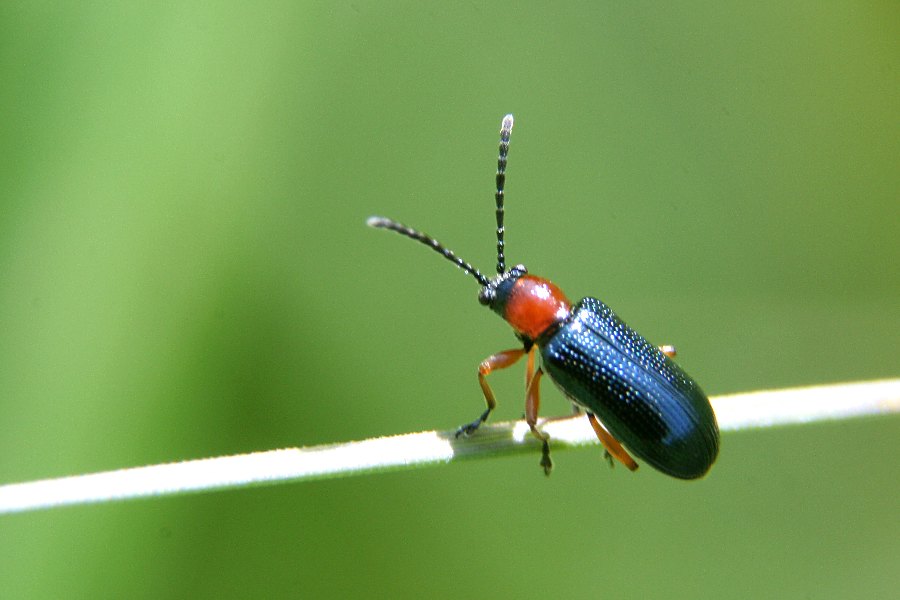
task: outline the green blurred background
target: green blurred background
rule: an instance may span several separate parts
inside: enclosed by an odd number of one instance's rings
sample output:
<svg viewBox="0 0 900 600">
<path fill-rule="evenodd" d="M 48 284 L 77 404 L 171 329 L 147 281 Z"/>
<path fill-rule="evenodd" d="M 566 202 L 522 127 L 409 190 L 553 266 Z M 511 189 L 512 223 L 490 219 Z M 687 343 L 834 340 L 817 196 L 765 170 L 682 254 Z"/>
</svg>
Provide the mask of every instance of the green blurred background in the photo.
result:
<svg viewBox="0 0 900 600">
<path fill-rule="evenodd" d="M 493 180 L 500 117 L 516 114 L 508 174 L 507 257 L 553 279 L 573 298 L 598 295 L 652 341 L 678 344 L 681 362 L 711 394 L 899 375 L 900 4 L 887 2 L 759 2 L 743 7 L 713 2 L 466 5 L 361 2 L 1 3 L 0 25 L 0 483 L 186 459 L 457 426 L 482 409 L 474 368 L 485 355 L 516 345 L 507 325 L 477 304 L 475 283 L 421 247 L 363 225 L 370 214 L 388 215 L 428 231 L 486 271 L 493 265 Z M 0 594 L 3 598 L 524 597 L 581 598 L 870 598 L 894 595 L 900 584 L 900 463 L 896 449 L 900 420 L 885 418 L 724 436 L 719 463 L 703 482 L 683 483 L 651 471 L 608 470 L 598 449 L 558 453 L 552 478 L 541 475 L 537 455 L 392 474 L 0 517 Z M 522 415 L 521 371 L 494 375 L 501 420 Z M 549 386 L 543 414 L 567 414 L 567 403 Z"/>
</svg>

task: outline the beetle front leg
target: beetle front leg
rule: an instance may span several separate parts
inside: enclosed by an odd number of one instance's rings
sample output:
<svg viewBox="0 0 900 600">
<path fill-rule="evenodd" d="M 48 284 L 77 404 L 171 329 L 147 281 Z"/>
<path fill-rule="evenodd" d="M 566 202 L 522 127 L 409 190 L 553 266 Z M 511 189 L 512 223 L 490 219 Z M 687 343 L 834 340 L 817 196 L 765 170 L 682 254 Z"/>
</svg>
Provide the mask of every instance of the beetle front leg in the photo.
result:
<svg viewBox="0 0 900 600">
<path fill-rule="evenodd" d="M 539 465 L 544 469 L 545 475 L 549 476 L 552 469 L 552 463 L 549 452 L 549 435 L 537 429 L 537 420 L 540 404 L 539 382 L 543 374 L 542 368 L 538 368 L 531 380 L 526 395 L 526 422 L 529 426 L 533 435 L 542 442 L 542 457 Z"/>
<path fill-rule="evenodd" d="M 456 438 L 463 434 L 468 435 L 476 431 L 487 419 L 496 406 L 496 400 L 493 392 L 488 383 L 486 378 L 492 371 L 509 367 L 517 362 L 526 352 L 522 349 L 513 349 L 500 352 L 489 357 L 480 363 L 478 370 L 478 380 L 487 404 L 487 409 L 474 421 L 458 428 L 456 432 Z"/>
</svg>

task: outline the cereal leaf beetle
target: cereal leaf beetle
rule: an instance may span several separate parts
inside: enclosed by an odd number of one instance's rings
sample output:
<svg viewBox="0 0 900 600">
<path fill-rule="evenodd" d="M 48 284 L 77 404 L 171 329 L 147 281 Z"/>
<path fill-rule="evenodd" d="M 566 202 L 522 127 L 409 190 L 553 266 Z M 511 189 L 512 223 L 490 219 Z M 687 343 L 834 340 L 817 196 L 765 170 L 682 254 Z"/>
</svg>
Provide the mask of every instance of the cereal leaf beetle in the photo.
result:
<svg viewBox="0 0 900 600">
<path fill-rule="evenodd" d="M 523 264 L 506 269 L 504 251 L 504 194 L 507 159 L 513 116 L 508 114 L 502 119 L 496 180 L 497 276 L 489 278 L 430 236 L 384 217 L 371 217 L 366 223 L 372 227 L 389 229 L 427 245 L 472 276 L 482 285 L 477 299 L 509 322 L 524 347 L 502 351 L 480 362 L 477 376 L 488 407 L 475 421 L 459 428 L 456 436 L 472 434 L 486 420 L 497 404 L 486 377 L 493 371 L 506 368 L 526 356 L 526 388 L 525 419 L 533 434 L 542 444 L 541 467 L 550 474 L 549 437 L 536 426 L 540 402 L 539 385 L 544 372 L 575 405 L 585 410 L 591 425 L 607 453 L 633 471 L 639 467 L 629 452 L 662 472 L 679 479 L 694 479 L 704 476 L 718 455 L 719 433 L 716 419 L 707 397 L 697 383 L 671 359 L 675 353 L 673 346 L 656 347 L 628 326 L 602 301 L 588 297 L 573 305 L 556 285 L 545 279 L 528 274 Z M 535 349 L 539 350 L 541 366 L 535 367 Z"/>
</svg>

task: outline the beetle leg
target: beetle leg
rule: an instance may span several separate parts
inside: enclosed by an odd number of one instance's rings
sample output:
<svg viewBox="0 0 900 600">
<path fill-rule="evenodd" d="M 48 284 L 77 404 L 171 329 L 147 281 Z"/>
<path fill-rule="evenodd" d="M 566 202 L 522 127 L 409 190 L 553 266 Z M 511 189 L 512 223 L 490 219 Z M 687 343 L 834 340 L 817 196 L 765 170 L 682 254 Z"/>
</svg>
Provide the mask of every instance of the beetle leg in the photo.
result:
<svg viewBox="0 0 900 600">
<path fill-rule="evenodd" d="M 610 468 L 614 468 L 615 462 L 613 457 L 609 452 L 609 451 L 604 448 L 604 460 L 606 460 Z"/>
<path fill-rule="evenodd" d="M 526 352 L 522 349 L 513 349 L 500 352 L 489 357 L 480 363 L 478 370 L 478 379 L 487 404 L 487 409 L 474 421 L 458 428 L 456 432 L 456 438 L 463 434 L 468 435 L 476 431 L 481 424 L 485 422 L 496 406 L 496 398 L 485 377 L 494 370 L 506 368 L 516 363 Z"/>
<path fill-rule="evenodd" d="M 598 438 L 604 447 L 606 452 L 624 465 L 631 471 L 635 471 L 639 466 L 621 445 L 599 422 L 593 413 L 588 413 L 588 419 Z"/>
<path fill-rule="evenodd" d="M 676 349 L 674 345 L 663 345 L 659 346 L 659 350 L 664 354 L 670 358 L 674 358 L 676 355 Z"/>
<path fill-rule="evenodd" d="M 543 373 L 542 369 L 538 368 L 531 380 L 528 386 L 526 397 L 526 421 L 530 428 L 533 435 L 542 442 L 542 457 L 539 465 L 544 469 L 545 475 L 549 475 L 552 469 L 552 463 L 549 452 L 549 435 L 537 429 L 537 419 L 540 403 L 539 383 Z"/>
<path fill-rule="evenodd" d="M 526 393 L 531 383 L 534 373 L 534 361 L 535 363 L 534 354 L 534 346 L 532 346 L 527 352 L 526 372 L 525 377 L 525 383 Z"/>
</svg>

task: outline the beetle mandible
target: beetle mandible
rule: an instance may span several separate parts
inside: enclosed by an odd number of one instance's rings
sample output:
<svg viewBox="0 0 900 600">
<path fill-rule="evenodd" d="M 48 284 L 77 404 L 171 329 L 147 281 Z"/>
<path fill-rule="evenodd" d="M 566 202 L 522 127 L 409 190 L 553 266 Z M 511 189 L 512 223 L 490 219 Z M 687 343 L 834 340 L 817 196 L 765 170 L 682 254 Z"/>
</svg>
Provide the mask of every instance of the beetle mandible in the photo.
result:
<svg viewBox="0 0 900 600">
<path fill-rule="evenodd" d="M 706 474 L 718 455 L 719 433 L 715 416 L 705 392 L 672 359 L 675 349 L 669 345 L 657 348 L 623 322 L 604 302 L 588 296 L 573 305 L 558 287 L 546 279 L 531 275 L 521 263 L 506 270 L 504 250 L 504 197 L 506 165 L 513 120 L 511 113 L 502 119 L 496 180 L 497 275 L 490 279 L 432 237 L 385 217 L 370 217 L 366 223 L 372 227 L 388 229 L 425 244 L 474 277 L 482 287 L 477 298 L 508 322 L 523 346 L 497 353 L 480 362 L 477 376 L 488 408 L 474 421 L 459 428 L 456 436 L 473 434 L 496 407 L 496 399 L 486 377 L 493 371 L 507 368 L 526 356 L 526 390 L 525 417 L 532 433 L 542 444 L 541 466 L 548 475 L 552 467 L 549 452 L 549 436 L 537 427 L 540 400 L 539 385 L 544 372 L 575 405 L 586 411 L 590 423 L 607 453 L 633 471 L 638 466 L 630 453 L 664 473 L 680 479 L 696 479 Z M 540 352 L 540 365 L 535 370 L 535 350 Z"/>
</svg>

